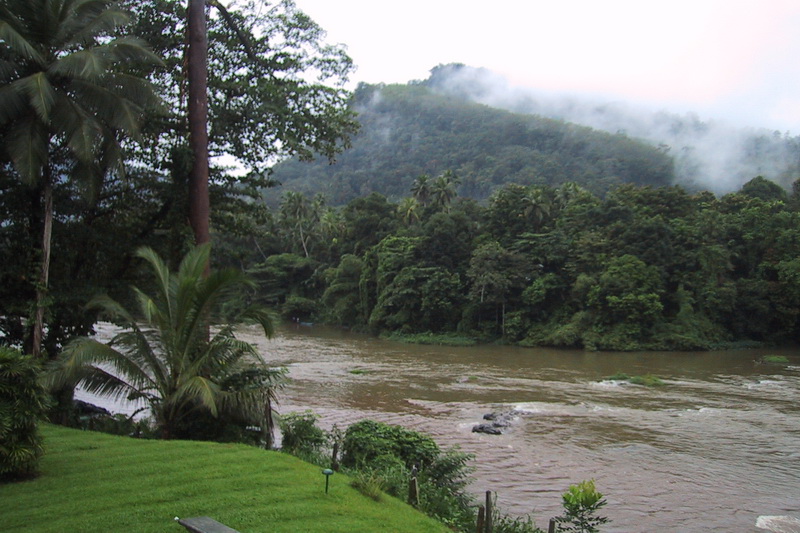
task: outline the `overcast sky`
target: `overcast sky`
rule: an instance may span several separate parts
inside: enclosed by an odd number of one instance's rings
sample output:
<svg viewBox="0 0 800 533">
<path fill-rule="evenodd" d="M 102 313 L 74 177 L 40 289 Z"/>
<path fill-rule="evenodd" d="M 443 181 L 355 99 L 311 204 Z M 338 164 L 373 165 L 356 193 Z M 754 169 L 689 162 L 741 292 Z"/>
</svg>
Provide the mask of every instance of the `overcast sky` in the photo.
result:
<svg viewBox="0 0 800 533">
<path fill-rule="evenodd" d="M 295 0 L 296 4 L 328 32 L 328 42 L 345 44 L 358 69 L 352 81 L 399 83 L 428 78 L 428 71 L 436 65 L 456 62 L 487 69 L 507 77 L 512 84 L 554 93 L 599 97 L 677 113 L 693 112 L 705 120 L 722 120 L 738 126 L 766 127 L 800 136 L 800 0 L 497 0 L 489 1 L 459 0 Z"/>
</svg>

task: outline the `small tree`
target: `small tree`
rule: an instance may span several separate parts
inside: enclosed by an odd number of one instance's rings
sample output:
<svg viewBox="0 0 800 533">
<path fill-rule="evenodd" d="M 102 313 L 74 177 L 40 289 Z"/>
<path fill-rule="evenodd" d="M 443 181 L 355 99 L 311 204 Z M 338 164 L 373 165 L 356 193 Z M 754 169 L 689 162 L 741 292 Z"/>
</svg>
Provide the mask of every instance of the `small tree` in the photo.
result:
<svg viewBox="0 0 800 533">
<path fill-rule="evenodd" d="M 15 350 L 5 347 L 0 347 L 0 480 L 30 477 L 36 473 L 39 459 L 43 452 L 42 439 L 38 431 L 38 421 L 43 418 L 49 403 L 49 398 L 38 382 L 39 366 L 31 356 L 25 356 Z"/>
<path fill-rule="evenodd" d="M 266 447 L 271 446 L 272 424 L 272 408 L 277 389 L 283 382 L 285 370 L 268 367 L 254 345 L 235 338 L 235 325 L 247 321 L 258 323 L 267 338 L 272 334 L 272 321 L 265 309 L 256 305 L 234 309 L 231 314 L 223 314 L 228 304 L 237 303 L 242 289 L 251 289 L 255 285 L 242 273 L 232 269 L 218 270 L 204 276 L 211 247 L 207 244 L 195 248 L 186 255 L 176 273 L 170 272 L 163 260 L 149 248 L 139 249 L 138 256 L 149 263 L 156 287 L 150 294 L 133 289 L 139 307 L 137 315 L 106 296 L 96 298 L 91 304 L 125 329 L 106 345 L 92 338 L 77 338 L 67 345 L 48 376 L 50 387 L 81 384 L 89 391 L 102 396 L 143 400 L 148 404 L 162 438 L 200 438 L 206 440 L 228 440 L 232 432 L 250 426 L 261 426 Z"/>
<path fill-rule="evenodd" d="M 597 512 L 607 503 L 602 494 L 596 490 L 594 480 L 586 480 L 572 486 L 562 495 L 564 514 L 556 519 L 559 524 L 558 531 L 563 532 L 588 533 L 599 533 L 599 526 L 609 522 L 607 517 L 598 516 Z"/>
</svg>

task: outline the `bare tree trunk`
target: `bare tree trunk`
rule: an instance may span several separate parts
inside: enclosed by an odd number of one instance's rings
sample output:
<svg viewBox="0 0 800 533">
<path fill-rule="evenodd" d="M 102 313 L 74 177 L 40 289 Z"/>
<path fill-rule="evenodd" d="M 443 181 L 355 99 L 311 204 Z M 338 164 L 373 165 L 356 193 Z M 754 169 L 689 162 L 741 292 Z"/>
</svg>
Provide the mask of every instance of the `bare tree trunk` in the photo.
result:
<svg viewBox="0 0 800 533">
<path fill-rule="evenodd" d="M 209 192 L 209 165 L 207 124 L 208 116 L 207 73 L 208 68 L 207 57 L 208 50 L 206 12 L 206 0 L 189 0 L 187 17 L 188 35 L 188 109 L 189 141 L 193 157 L 189 180 L 189 219 L 195 238 L 195 244 L 200 245 L 210 241 L 209 222 L 210 209 Z"/>
<path fill-rule="evenodd" d="M 36 309 L 33 328 L 31 352 L 34 358 L 40 358 L 42 354 L 42 345 L 44 333 L 44 317 L 47 305 L 51 248 L 52 227 L 53 223 L 53 193 L 50 181 L 49 172 L 45 170 L 43 194 L 44 198 L 44 218 L 41 249 L 42 253 L 42 258 L 40 275 L 36 289 Z"/>
</svg>

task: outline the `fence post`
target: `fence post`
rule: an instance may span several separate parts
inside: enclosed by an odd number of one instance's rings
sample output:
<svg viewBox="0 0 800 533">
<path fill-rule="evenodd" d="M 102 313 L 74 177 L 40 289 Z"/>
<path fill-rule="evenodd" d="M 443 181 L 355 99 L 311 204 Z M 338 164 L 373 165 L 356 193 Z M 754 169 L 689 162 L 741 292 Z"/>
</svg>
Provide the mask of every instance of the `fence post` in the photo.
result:
<svg viewBox="0 0 800 533">
<path fill-rule="evenodd" d="M 486 491 L 485 506 L 485 533 L 492 533 L 493 529 L 492 519 L 493 513 L 492 491 Z"/>
<path fill-rule="evenodd" d="M 556 533 L 556 520 L 553 518 L 551 518 L 549 522 L 548 533 Z"/>
<path fill-rule="evenodd" d="M 414 507 L 418 507 L 419 503 L 419 491 L 417 477 L 413 476 L 410 480 L 409 484 L 408 495 L 408 503 Z"/>
<path fill-rule="evenodd" d="M 335 471 L 339 471 L 338 451 L 339 449 L 339 441 L 335 440 L 333 444 L 331 462 L 331 469 Z"/>
<path fill-rule="evenodd" d="M 476 533 L 485 533 L 485 507 L 481 504 L 478 509 L 477 525 L 476 529 Z"/>
</svg>

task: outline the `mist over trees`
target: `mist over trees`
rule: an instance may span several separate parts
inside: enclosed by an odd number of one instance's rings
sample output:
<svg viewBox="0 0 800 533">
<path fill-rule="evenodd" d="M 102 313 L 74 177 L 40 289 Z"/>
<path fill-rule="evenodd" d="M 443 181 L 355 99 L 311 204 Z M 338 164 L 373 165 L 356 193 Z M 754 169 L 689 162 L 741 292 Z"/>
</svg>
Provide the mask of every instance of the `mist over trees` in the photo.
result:
<svg viewBox="0 0 800 533">
<path fill-rule="evenodd" d="M 776 131 L 736 128 L 719 121 L 705 121 L 696 116 L 644 111 L 619 102 L 594 102 L 564 95 L 543 94 L 532 89 L 513 87 L 503 78 L 486 70 L 455 64 L 435 66 L 429 78 L 404 85 L 363 85 L 357 90 L 351 106 L 358 111 L 363 128 L 352 149 L 342 154 L 333 168 L 321 162 L 311 166 L 289 161 L 277 165 L 275 177 L 285 188 L 306 192 L 324 192 L 334 204 L 374 191 L 395 199 L 401 197 L 411 179 L 422 173 L 434 175 L 450 168 L 462 176 L 460 194 L 481 200 L 505 182 L 555 186 L 571 180 L 601 195 L 621 182 L 655 186 L 679 184 L 692 191 L 708 190 L 718 195 L 734 191 L 756 175 L 764 176 L 788 190 L 800 171 L 800 138 Z"/>
<path fill-rule="evenodd" d="M 452 171 L 461 178 L 456 191 L 463 196 L 485 201 L 494 190 L 507 183 L 556 186 L 572 181 L 598 194 L 604 194 L 609 188 L 624 183 L 659 186 L 672 184 L 674 178 L 673 157 L 663 149 L 624 135 L 612 134 L 557 120 L 506 111 L 437 93 L 425 82 L 402 85 L 360 85 L 354 94 L 350 107 L 357 111 L 362 128 L 352 147 L 338 156 L 334 166 L 322 161 L 306 164 L 291 160 L 276 165 L 273 176 L 286 189 L 312 194 L 324 193 L 332 204 L 338 205 L 374 191 L 393 199 L 401 198 L 407 193 L 413 180 L 423 174 L 433 176 Z M 266 192 L 268 200 L 274 205 L 280 190 Z"/>
<path fill-rule="evenodd" d="M 738 128 L 719 120 L 702 119 L 694 114 L 680 115 L 663 110 L 653 111 L 639 108 L 623 102 L 611 102 L 567 95 L 546 93 L 535 89 L 512 86 L 506 79 L 487 70 L 458 64 L 436 66 L 424 84 L 438 94 L 518 113 L 536 115 L 578 124 L 607 132 L 621 134 L 647 141 L 673 157 L 676 183 L 695 190 L 709 190 L 717 194 L 733 192 L 754 176 L 762 175 L 788 189 L 800 171 L 800 138 L 789 133 L 755 128 Z"/>
</svg>

